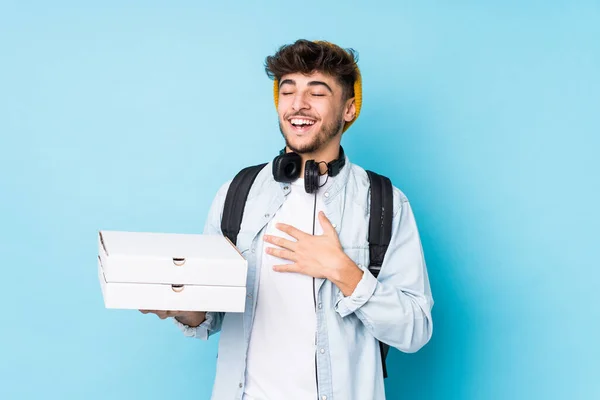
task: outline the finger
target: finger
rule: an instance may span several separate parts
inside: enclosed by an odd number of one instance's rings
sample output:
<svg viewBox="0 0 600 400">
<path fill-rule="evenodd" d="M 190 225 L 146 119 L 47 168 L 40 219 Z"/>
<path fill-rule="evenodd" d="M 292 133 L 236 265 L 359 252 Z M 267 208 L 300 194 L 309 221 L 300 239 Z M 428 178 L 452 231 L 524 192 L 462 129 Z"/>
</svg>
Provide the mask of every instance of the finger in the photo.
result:
<svg viewBox="0 0 600 400">
<path fill-rule="evenodd" d="M 273 266 L 273 270 L 277 272 L 299 272 L 299 268 L 298 264 L 294 263 L 295 264 L 289 264 L 275 265 Z"/>
<path fill-rule="evenodd" d="M 337 232 L 329 220 L 326 216 L 323 211 L 320 211 L 318 216 L 324 233 L 329 234 L 333 234 L 337 235 Z"/>
<path fill-rule="evenodd" d="M 276 223 L 276 228 L 283 232 L 284 232 L 298 240 L 305 237 L 310 236 L 304 232 L 290 225 L 282 223 L 278 223 L 277 225 Z"/>
<path fill-rule="evenodd" d="M 166 319 L 168 316 L 168 312 L 164 311 L 157 311 L 156 314 L 160 319 Z"/>
<path fill-rule="evenodd" d="M 278 246 L 284 248 L 294 251 L 296 247 L 297 242 L 291 241 L 287 239 L 275 236 L 269 235 L 265 235 L 263 239 L 267 242 Z"/>
<path fill-rule="evenodd" d="M 267 254 L 280 258 L 292 261 L 297 261 L 296 253 L 293 252 L 289 250 L 284 249 L 280 249 L 269 247 L 267 247 L 266 250 Z"/>
</svg>

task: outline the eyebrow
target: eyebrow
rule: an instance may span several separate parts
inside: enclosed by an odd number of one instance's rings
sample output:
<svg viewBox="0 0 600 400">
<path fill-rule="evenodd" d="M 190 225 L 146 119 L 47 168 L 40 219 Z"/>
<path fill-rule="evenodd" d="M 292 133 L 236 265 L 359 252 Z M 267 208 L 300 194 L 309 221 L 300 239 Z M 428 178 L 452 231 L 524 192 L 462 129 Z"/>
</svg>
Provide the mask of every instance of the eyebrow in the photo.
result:
<svg viewBox="0 0 600 400">
<path fill-rule="evenodd" d="M 329 92 L 333 94 L 333 91 L 329 85 L 322 81 L 310 81 L 307 86 L 324 86 Z M 295 81 L 291 79 L 286 79 L 281 82 L 279 86 L 280 88 L 285 84 L 296 85 Z"/>
</svg>

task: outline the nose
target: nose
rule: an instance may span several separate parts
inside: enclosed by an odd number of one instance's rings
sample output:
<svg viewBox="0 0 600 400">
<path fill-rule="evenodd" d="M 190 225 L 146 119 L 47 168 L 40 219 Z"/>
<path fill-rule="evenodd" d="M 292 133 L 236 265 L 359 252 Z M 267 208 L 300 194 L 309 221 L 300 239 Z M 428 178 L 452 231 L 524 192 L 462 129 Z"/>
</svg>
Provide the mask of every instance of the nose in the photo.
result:
<svg viewBox="0 0 600 400">
<path fill-rule="evenodd" d="M 310 108 L 308 102 L 306 101 L 305 94 L 301 92 L 299 92 L 294 95 L 294 98 L 292 104 L 292 110 L 297 111 Z"/>
</svg>

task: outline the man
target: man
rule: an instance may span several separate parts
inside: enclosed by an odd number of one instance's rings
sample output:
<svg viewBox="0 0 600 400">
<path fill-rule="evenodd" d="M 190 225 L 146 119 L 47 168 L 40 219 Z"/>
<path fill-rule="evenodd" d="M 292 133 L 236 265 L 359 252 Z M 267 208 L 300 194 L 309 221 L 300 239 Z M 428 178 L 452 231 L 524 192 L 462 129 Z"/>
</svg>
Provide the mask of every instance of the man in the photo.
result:
<svg viewBox="0 0 600 400">
<path fill-rule="evenodd" d="M 301 158 L 299 178 L 289 183 L 275 180 L 271 162 L 258 175 L 249 194 L 236 246 L 248 261 L 247 301 L 245 313 L 151 311 L 162 318 L 172 317 L 185 335 L 205 340 L 221 331 L 213 399 L 272 400 L 314 399 L 365 400 L 385 398 L 379 340 L 404 352 L 415 352 L 428 342 L 432 334 L 431 310 L 433 302 L 417 227 L 409 202 L 399 189 L 393 187 L 393 223 L 392 236 L 378 279 L 368 271 L 369 180 L 364 169 L 350 162 L 340 147 L 342 135 L 359 115 L 361 102 L 361 80 L 354 54 L 330 43 L 300 40 L 290 45 L 282 46 L 274 56 L 266 57 L 266 72 L 274 81 L 275 102 L 281 131 L 286 143 L 285 154 L 298 153 Z M 229 181 L 220 188 L 212 205 L 205 228 L 206 234 L 222 234 L 220 224 Z M 307 193 L 304 169 L 306 160 L 315 160 L 320 170 L 316 193 Z M 336 174 L 328 174 L 327 164 L 341 157 L 346 161 Z"/>
</svg>

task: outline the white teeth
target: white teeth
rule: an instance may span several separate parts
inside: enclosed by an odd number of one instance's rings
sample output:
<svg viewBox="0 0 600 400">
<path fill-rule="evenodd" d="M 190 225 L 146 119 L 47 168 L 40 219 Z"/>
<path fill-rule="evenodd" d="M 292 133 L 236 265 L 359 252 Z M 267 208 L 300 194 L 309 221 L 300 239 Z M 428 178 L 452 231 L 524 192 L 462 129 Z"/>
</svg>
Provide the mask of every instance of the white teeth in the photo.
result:
<svg viewBox="0 0 600 400">
<path fill-rule="evenodd" d="M 294 118 L 296 119 L 291 119 L 290 122 L 295 125 L 312 125 L 316 122 L 310 120 L 300 119 Z"/>
</svg>

